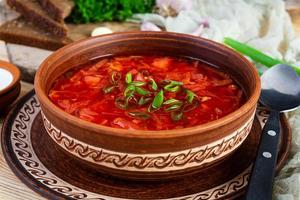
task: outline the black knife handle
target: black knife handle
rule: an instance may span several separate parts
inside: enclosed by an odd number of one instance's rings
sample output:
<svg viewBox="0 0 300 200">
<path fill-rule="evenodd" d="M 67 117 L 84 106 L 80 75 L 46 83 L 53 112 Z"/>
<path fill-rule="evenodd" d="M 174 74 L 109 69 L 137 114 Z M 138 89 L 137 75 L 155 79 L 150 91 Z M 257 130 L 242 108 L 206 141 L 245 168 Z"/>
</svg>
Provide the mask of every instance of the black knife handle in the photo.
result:
<svg viewBox="0 0 300 200">
<path fill-rule="evenodd" d="M 277 111 L 271 111 L 268 119 L 263 129 L 258 150 L 256 158 L 249 183 L 248 188 L 246 195 L 246 200 L 272 200 L 272 194 L 273 184 L 276 166 L 277 160 L 279 140 L 280 140 L 280 120 L 279 115 L 281 114 Z"/>
</svg>

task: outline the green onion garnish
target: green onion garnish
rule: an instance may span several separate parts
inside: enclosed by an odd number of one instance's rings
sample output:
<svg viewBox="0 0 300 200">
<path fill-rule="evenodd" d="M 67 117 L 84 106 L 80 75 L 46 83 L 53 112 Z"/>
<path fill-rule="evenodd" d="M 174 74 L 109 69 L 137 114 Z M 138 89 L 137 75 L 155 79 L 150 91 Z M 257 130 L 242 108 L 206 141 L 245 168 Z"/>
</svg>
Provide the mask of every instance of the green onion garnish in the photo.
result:
<svg viewBox="0 0 300 200">
<path fill-rule="evenodd" d="M 138 87 L 142 86 L 146 84 L 145 82 L 135 81 L 131 82 L 130 84 Z"/>
<path fill-rule="evenodd" d="M 171 117 L 173 121 L 178 121 L 182 119 L 183 115 L 183 113 L 182 112 L 178 112 L 174 111 L 176 112 L 171 112 Z"/>
<path fill-rule="evenodd" d="M 130 84 L 130 85 L 127 86 L 124 92 L 124 96 L 126 97 L 131 96 L 134 94 L 136 86 L 135 88 L 135 86 Z"/>
<path fill-rule="evenodd" d="M 187 93 L 186 100 L 189 102 L 187 103 L 192 103 L 195 97 L 197 97 L 197 95 L 191 91 L 190 90 L 186 90 L 186 95 Z"/>
<path fill-rule="evenodd" d="M 151 86 L 151 88 L 155 91 L 157 91 L 158 87 L 154 79 L 150 78 Z"/>
<path fill-rule="evenodd" d="M 138 105 L 143 105 L 148 103 L 151 102 L 152 98 L 148 97 L 150 98 L 145 98 L 143 95 L 139 100 Z"/>
<path fill-rule="evenodd" d="M 154 99 L 152 103 L 152 107 L 155 108 L 160 108 L 163 103 L 164 97 L 163 90 L 161 90 L 161 91 L 157 93 L 157 94 L 154 98 Z"/>
<path fill-rule="evenodd" d="M 182 82 L 174 81 L 170 81 L 169 84 L 168 84 L 164 86 L 164 90 L 171 92 L 176 92 L 180 91 L 180 86 L 184 84 Z"/>
<path fill-rule="evenodd" d="M 167 112 L 179 110 L 181 108 L 182 104 L 176 104 L 172 105 L 169 107 L 164 110 L 167 111 Z"/>
<path fill-rule="evenodd" d="M 183 107 L 183 112 L 188 112 L 192 110 L 193 110 L 199 106 L 199 101 L 197 100 L 198 101 L 193 101 L 193 102 L 189 104 L 185 104 Z"/>
<path fill-rule="evenodd" d="M 145 112 L 138 112 L 130 111 L 132 112 L 127 112 L 127 114 L 131 117 L 140 119 L 145 120 L 150 118 L 151 116 L 151 115 Z"/>
<path fill-rule="evenodd" d="M 126 102 L 125 103 L 123 99 L 119 98 L 118 97 L 115 101 L 115 103 L 116 107 L 117 107 L 123 110 L 127 110 L 128 108 L 128 104 Z"/>
<path fill-rule="evenodd" d="M 125 80 L 127 84 L 131 83 L 132 81 L 132 75 L 129 71 L 126 75 L 126 76 Z"/>
<path fill-rule="evenodd" d="M 182 101 L 172 98 L 170 99 L 169 99 L 162 104 L 166 105 L 170 105 L 182 103 Z"/>
<path fill-rule="evenodd" d="M 150 94 L 150 92 L 142 88 L 138 87 L 135 88 L 135 89 L 137 93 L 143 96 Z"/>
<path fill-rule="evenodd" d="M 116 87 L 114 84 L 113 86 L 109 86 L 105 88 L 103 88 L 104 95 L 105 94 L 107 94 L 112 92 Z"/>
</svg>

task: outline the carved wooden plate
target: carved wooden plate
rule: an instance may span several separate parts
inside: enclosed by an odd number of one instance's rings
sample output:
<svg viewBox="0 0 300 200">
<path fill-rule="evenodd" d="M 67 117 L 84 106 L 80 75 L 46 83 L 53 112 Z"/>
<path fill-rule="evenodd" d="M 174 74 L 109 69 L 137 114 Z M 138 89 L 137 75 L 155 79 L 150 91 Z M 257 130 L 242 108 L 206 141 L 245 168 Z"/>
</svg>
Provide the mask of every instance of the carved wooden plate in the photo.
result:
<svg viewBox="0 0 300 200">
<path fill-rule="evenodd" d="M 149 182 L 127 181 L 111 177 L 91 165 L 87 165 L 80 160 L 70 156 L 50 139 L 43 126 L 39 103 L 33 90 L 19 101 L 9 114 L 4 124 L 2 131 L 2 148 L 6 159 L 9 165 L 16 175 L 26 184 L 35 191 L 48 198 L 53 199 L 96 199 L 107 200 L 136 199 L 158 199 L 191 200 L 199 199 L 203 200 L 222 199 L 234 199 L 242 196 L 247 185 L 249 175 L 259 140 L 261 129 L 266 120 L 268 113 L 263 107 L 258 107 L 255 121 L 249 136 L 238 150 L 224 160 L 221 161 L 192 175 L 188 175 L 183 178 L 179 179 L 162 182 Z M 279 157 L 277 171 L 282 167 L 287 157 L 289 151 L 291 139 L 291 133 L 286 119 L 282 116 L 281 120 L 282 130 Z"/>
</svg>

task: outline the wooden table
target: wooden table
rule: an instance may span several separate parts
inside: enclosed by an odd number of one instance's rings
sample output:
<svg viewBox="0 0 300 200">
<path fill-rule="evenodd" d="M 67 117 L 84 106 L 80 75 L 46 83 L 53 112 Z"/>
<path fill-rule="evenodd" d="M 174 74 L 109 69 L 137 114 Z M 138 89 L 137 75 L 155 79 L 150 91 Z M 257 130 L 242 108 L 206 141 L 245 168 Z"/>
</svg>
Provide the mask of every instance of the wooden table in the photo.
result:
<svg viewBox="0 0 300 200">
<path fill-rule="evenodd" d="M 45 199 L 30 189 L 17 178 L 10 169 L 6 163 L 3 156 L 2 151 L 0 153 L 0 200 L 36 200 Z M 292 17 L 295 29 L 298 35 L 300 36 L 300 13 L 299 9 L 296 9 L 290 12 L 290 13 Z M 20 98 L 22 96 L 32 89 L 33 89 L 33 85 L 23 82 L 21 84 L 22 86 Z M 0 118 L 0 129 L 2 126 L 3 118 Z"/>
</svg>

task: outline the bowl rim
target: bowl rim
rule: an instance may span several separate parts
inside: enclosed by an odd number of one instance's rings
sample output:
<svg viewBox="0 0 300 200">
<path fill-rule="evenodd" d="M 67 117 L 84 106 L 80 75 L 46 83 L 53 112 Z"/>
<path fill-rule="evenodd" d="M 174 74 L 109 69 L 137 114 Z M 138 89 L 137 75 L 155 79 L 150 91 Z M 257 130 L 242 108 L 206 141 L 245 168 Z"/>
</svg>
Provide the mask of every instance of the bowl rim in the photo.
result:
<svg viewBox="0 0 300 200">
<path fill-rule="evenodd" d="M 15 87 L 20 80 L 21 76 L 21 75 L 20 71 L 18 67 L 10 63 L 3 60 L 0 60 L 0 68 L 6 70 L 10 72 L 13 77 L 13 78 L 12 82 L 8 85 L 4 89 L 0 90 L 0 96 L 3 95 L 4 95 Z"/>
<path fill-rule="evenodd" d="M 92 131 L 100 134 L 130 138 L 154 138 L 152 139 L 169 138 L 182 137 L 209 131 L 225 125 L 241 117 L 246 113 L 250 111 L 256 104 L 260 95 L 260 79 L 258 73 L 253 64 L 240 54 L 228 47 L 220 43 L 207 39 L 186 34 L 179 33 L 165 32 L 141 31 L 131 31 L 127 32 L 121 32 L 91 37 L 74 42 L 61 48 L 53 53 L 44 60 L 37 71 L 35 76 L 34 87 L 38 98 L 44 106 L 46 106 L 51 109 L 55 116 L 79 127 L 83 129 Z M 101 125 L 83 120 L 64 111 L 57 106 L 51 101 L 43 90 L 40 83 L 41 79 L 41 73 L 43 69 L 43 66 L 49 65 L 49 60 L 53 57 L 72 47 L 76 46 L 81 43 L 98 38 L 109 37 L 121 35 L 136 35 L 145 36 L 148 34 L 165 37 L 170 36 L 180 37 L 188 39 L 198 40 L 202 40 L 215 46 L 220 46 L 228 50 L 238 58 L 243 61 L 252 73 L 255 78 L 255 87 L 253 93 L 245 103 L 240 107 L 238 109 L 219 119 L 209 122 L 203 124 L 185 128 L 166 130 L 134 130 L 117 128 Z"/>
</svg>

